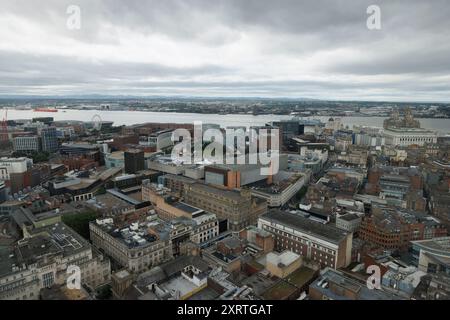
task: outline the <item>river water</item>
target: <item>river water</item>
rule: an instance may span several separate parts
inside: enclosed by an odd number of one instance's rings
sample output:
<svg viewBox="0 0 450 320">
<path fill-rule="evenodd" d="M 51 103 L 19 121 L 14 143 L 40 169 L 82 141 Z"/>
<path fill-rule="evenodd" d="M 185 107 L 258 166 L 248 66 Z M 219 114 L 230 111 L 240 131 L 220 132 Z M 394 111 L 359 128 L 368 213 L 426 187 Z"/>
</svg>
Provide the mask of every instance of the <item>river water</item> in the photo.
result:
<svg viewBox="0 0 450 320">
<path fill-rule="evenodd" d="M 90 110 L 60 110 L 54 113 L 38 112 L 27 110 L 13 110 L 9 109 L 8 114 L 8 120 L 29 119 L 36 117 L 52 117 L 56 120 L 72 120 L 89 121 L 98 119 L 97 115 L 104 121 L 113 121 L 115 126 L 122 125 L 130 125 L 148 122 L 175 123 L 192 123 L 197 120 L 206 123 L 220 124 L 222 127 L 233 126 L 254 126 L 263 125 L 269 121 L 291 119 L 293 116 L 285 115 L 266 115 L 234 114 L 225 115 L 215 114 L 179 113 L 153 112 L 129 111 L 112 111 Z M 355 125 L 360 125 L 378 127 L 382 127 L 385 117 L 341 117 L 343 124 L 351 129 Z M 419 119 L 423 128 L 434 130 L 442 134 L 450 133 L 450 119 Z M 308 119 L 319 119 L 326 122 L 330 117 L 308 117 Z"/>
</svg>

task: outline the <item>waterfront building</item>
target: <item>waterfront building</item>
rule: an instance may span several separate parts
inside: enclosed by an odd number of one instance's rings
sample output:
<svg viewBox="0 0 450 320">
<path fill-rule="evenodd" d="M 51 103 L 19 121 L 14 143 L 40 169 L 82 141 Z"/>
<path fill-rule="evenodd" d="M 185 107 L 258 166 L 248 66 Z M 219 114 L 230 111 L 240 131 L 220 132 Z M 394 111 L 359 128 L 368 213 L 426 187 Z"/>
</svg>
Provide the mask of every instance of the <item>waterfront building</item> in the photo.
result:
<svg viewBox="0 0 450 320">
<path fill-rule="evenodd" d="M 417 145 L 422 146 L 426 144 L 437 144 L 437 136 L 436 132 L 420 128 L 420 122 L 414 119 L 410 109 L 408 107 L 405 111 L 405 115 L 403 119 L 400 118 L 398 112 L 395 111 L 391 117 L 385 120 L 383 125 L 385 129 L 383 135 L 384 136 L 386 145 L 390 145 L 403 147 L 413 145 Z"/>
</svg>

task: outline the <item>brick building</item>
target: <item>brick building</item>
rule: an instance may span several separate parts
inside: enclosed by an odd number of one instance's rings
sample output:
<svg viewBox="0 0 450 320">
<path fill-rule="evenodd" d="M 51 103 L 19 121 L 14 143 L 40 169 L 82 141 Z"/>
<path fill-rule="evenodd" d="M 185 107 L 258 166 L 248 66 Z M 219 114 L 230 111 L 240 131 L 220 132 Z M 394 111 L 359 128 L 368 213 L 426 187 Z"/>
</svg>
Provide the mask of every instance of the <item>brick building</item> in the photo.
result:
<svg viewBox="0 0 450 320">
<path fill-rule="evenodd" d="M 339 268 L 348 266 L 351 262 L 352 234 L 343 231 L 331 225 L 327 225 L 308 219 L 296 214 L 273 209 L 266 214 L 260 217 L 258 221 L 258 227 L 275 235 L 275 249 L 280 252 L 286 250 L 292 251 L 308 259 L 318 263 L 323 267 Z"/>
<path fill-rule="evenodd" d="M 372 215 L 364 218 L 359 229 L 359 234 L 361 239 L 374 244 L 382 248 L 389 250 L 395 250 L 406 251 L 410 245 L 410 241 L 426 239 L 442 236 L 447 234 L 447 230 L 443 224 L 438 220 L 426 214 L 416 212 L 396 209 L 379 205 L 381 206 L 374 206 L 372 210 Z"/>
</svg>

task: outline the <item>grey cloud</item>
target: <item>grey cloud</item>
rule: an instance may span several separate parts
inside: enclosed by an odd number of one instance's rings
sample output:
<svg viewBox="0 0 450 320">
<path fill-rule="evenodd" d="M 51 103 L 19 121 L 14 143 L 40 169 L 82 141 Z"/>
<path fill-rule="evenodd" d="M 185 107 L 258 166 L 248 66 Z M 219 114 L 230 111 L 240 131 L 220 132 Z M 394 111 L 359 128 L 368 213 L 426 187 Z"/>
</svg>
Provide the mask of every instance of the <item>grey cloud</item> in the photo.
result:
<svg viewBox="0 0 450 320">
<path fill-rule="evenodd" d="M 0 83 L 31 85 L 37 82 L 45 83 L 53 85 L 63 82 L 68 84 L 95 83 L 112 79 L 120 79 L 124 81 L 131 79 L 140 79 L 148 77 L 157 77 L 161 78 L 174 77 L 190 77 L 202 75 L 220 75 L 227 74 L 233 71 L 228 68 L 214 65 L 206 65 L 195 67 L 188 67 L 182 68 L 149 63 L 125 62 L 100 62 L 80 60 L 75 57 L 45 56 L 7 52 L 0 52 Z"/>
<path fill-rule="evenodd" d="M 214 64 L 205 64 L 193 67 L 175 67 L 169 64 L 105 60 L 93 62 L 72 57 L 52 55 L 39 56 L 31 52 L 19 53 L 0 50 L 0 93 L 11 89 L 18 93 L 30 91 L 46 94 L 56 91 L 67 92 L 73 91 L 102 93 L 106 91 L 126 94 L 127 92 L 176 93 L 241 95 L 250 93 L 282 96 L 289 95 L 321 97 L 325 99 L 341 95 L 374 97 L 435 96 L 440 99 L 450 100 L 450 90 L 446 76 L 450 76 L 450 3 L 446 0 L 423 1 L 419 0 L 363 0 L 359 1 L 337 0 L 279 0 L 188 0 L 158 1 L 120 0 L 76 1 L 82 8 L 82 29 L 78 32 L 70 32 L 65 27 L 66 17 L 65 10 L 72 0 L 16 1 L 0 0 L 2 11 L 0 15 L 13 14 L 38 24 L 46 30 L 48 37 L 42 45 L 49 43 L 57 36 L 89 44 L 119 44 L 121 39 L 114 33 L 105 34 L 108 26 L 120 27 L 138 35 L 160 34 L 178 43 L 188 43 L 199 48 L 221 48 L 244 39 L 242 33 L 259 45 L 260 59 L 269 63 L 273 57 L 302 60 L 323 52 L 334 52 L 340 49 L 350 49 L 359 54 L 354 57 L 331 57 L 306 76 L 331 76 L 329 81 L 311 80 L 282 80 L 273 69 L 261 79 L 256 79 L 243 72 L 254 65 L 236 65 L 232 68 Z M 382 11 L 382 30 L 370 31 L 365 27 L 367 5 L 378 4 Z M 237 79 L 248 77 L 243 80 L 224 80 L 233 76 Z M 152 82 L 146 81 L 148 77 L 157 78 Z M 390 76 L 397 76 L 397 81 L 390 80 Z M 343 80 L 348 76 L 355 80 L 351 81 Z M 368 82 L 368 76 L 377 78 Z M 198 81 L 197 76 L 207 80 Z"/>
</svg>

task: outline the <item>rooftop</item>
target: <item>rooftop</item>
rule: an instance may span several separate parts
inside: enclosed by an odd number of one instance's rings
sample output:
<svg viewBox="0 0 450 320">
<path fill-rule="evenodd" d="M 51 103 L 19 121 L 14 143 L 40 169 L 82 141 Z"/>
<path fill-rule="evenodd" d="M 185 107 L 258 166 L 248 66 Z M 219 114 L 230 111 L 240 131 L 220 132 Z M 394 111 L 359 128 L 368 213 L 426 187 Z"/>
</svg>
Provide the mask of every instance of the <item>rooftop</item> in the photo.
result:
<svg viewBox="0 0 450 320">
<path fill-rule="evenodd" d="M 108 189 L 107 192 L 113 196 L 118 198 L 119 199 L 123 200 L 123 201 L 132 205 L 138 205 L 142 202 L 128 196 L 121 192 L 115 189 Z"/>
<path fill-rule="evenodd" d="M 264 291 L 263 298 L 266 300 L 284 300 L 289 299 L 291 295 L 295 294 L 298 289 L 297 287 L 285 281 L 279 281 L 279 282 L 265 292 Z"/>
<path fill-rule="evenodd" d="M 268 184 L 266 180 L 261 180 L 249 185 L 248 187 L 253 190 L 265 193 L 272 194 L 279 194 L 281 193 L 294 184 L 300 179 L 304 178 L 304 175 L 300 173 L 294 173 L 285 171 L 281 172 L 274 176 L 272 184 Z"/>
<path fill-rule="evenodd" d="M 356 215 L 358 214 L 349 213 L 351 214 L 346 214 L 339 217 L 339 219 L 341 219 L 346 221 L 350 221 L 360 219 L 360 216 Z"/>
<path fill-rule="evenodd" d="M 198 189 L 206 193 L 211 193 L 219 196 L 229 198 L 238 201 L 242 199 L 242 194 L 238 191 L 232 191 L 220 188 L 215 187 L 210 185 L 199 183 L 195 183 L 191 185 L 194 189 Z"/>
<path fill-rule="evenodd" d="M 338 244 L 347 236 L 347 233 L 333 226 L 329 225 L 325 225 L 321 223 L 308 219 L 298 214 L 288 212 L 284 212 L 277 209 L 273 209 L 259 218 L 271 221 L 275 221 L 287 227 L 296 229 L 302 232 L 322 239 L 328 241 Z"/>
<path fill-rule="evenodd" d="M 86 201 L 86 204 L 91 206 L 97 209 L 101 210 L 120 211 L 126 208 L 134 207 L 131 204 L 111 194 L 107 193 L 105 194 L 98 195 Z"/>
<path fill-rule="evenodd" d="M 202 212 L 203 210 L 192 206 L 187 204 L 183 202 L 178 202 L 173 204 L 172 205 L 172 206 L 178 209 L 193 215 L 196 213 Z"/>
<path fill-rule="evenodd" d="M 289 266 L 300 258 L 300 255 L 297 254 L 291 251 L 285 251 L 281 253 L 271 252 L 267 254 L 266 261 L 270 263 L 278 266 L 285 267 Z"/>
<path fill-rule="evenodd" d="M 441 237 L 432 239 L 426 240 L 424 240 L 412 241 L 413 246 L 416 246 L 425 251 L 426 251 L 440 255 L 444 255 L 445 256 L 450 257 L 450 237 Z"/>
<path fill-rule="evenodd" d="M 96 150 L 100 147 L 97 145 L 85 143 L 64 143 L 60 146 L 63 148 L 72 148 L 83 149 Z"/>
<path fill-rule="evenodd" d="M 321 272 L 321 277 L 311 284 L 310 287 L 320 292 L 324 295 L 334 300 L 352 300 L 356 299 L 361 300 L 396 300 L 400 299 L 399 297 L 382 290 L 370 290 L 366 284 L 355 279 L 342 272 L 330 268 L 326 268 Z M 337 293 L 341 290 L 337 288 L 343 288 L 347 291 L 349 291 L 356 295 L 356 298 Z M 334 285 L 330 287 L 330 283 Z"/>
<path fill-rule="evenodd" d="M 307 283 L 312 280 L 317 271 L 314 270 L 305 266 L 303 266 L 298 269 L 289 275 L 285 280 L 299 288 L 301 288 Z"/>
<path fill-rule="evenodd" d="M 121 228 L 119 228 L 114 224 L 113 219 L 109 218 L 110 219 L 98 219 L 91 223 L 95 224 L 108 234 L 124 244 L 130 249 L 134 248 L 147 246 L 149 244 L 159 240 L 167 240 L 169 237 L 171 226 L 167 223 L 157 218 L 142 222 L 137 222 Z"/>
<path fill-rule="evenodd" d="M 13 247 L 0 249 L 0 276 L 16 272 L 27 266 L 41 261 L 46 256 L 47 258 L 58 255 L 67 256 L 72 255 L 90 248 L 89 243 L 74 231 L 68 227 L 63 223 L 57 223 L 47 227 L 36 229 L 30 232 L 32 237 L 24 239 Z"/>
</svg>

